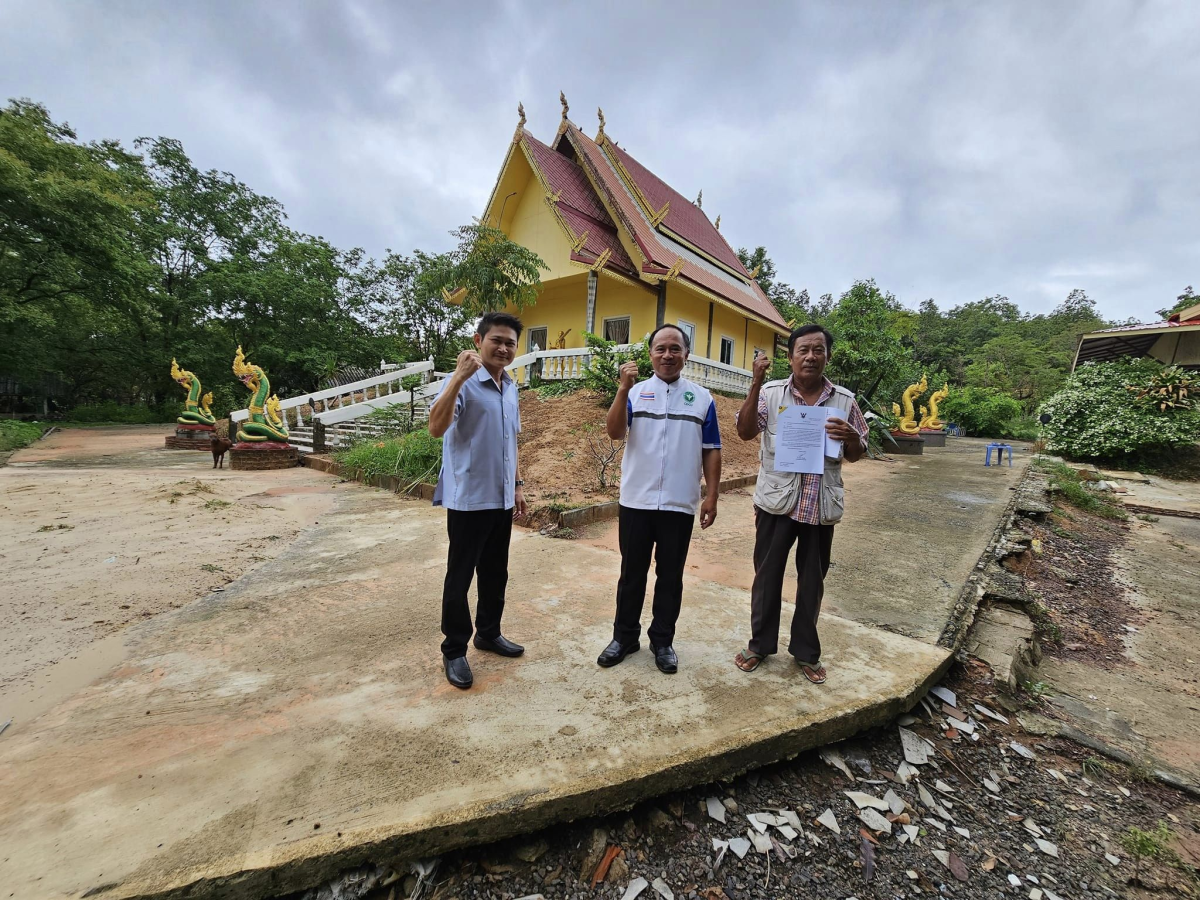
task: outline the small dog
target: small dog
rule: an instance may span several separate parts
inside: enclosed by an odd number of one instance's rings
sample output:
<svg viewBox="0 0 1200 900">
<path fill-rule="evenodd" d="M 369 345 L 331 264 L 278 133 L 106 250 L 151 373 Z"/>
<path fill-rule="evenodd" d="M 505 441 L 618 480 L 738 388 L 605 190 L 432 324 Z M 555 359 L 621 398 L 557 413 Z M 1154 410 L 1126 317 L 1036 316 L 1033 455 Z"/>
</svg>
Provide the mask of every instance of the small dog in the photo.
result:
<svg viewBox="0 0 1200 900">
<path fill-rule="evenodd" d="M 210 445 L 214 461 L 213 466 L 214 469 L 223 468 L 223 460 L 225 453 L 232 447 L 232 442 L 215 434 L 211 438 Z"/>
</svg>

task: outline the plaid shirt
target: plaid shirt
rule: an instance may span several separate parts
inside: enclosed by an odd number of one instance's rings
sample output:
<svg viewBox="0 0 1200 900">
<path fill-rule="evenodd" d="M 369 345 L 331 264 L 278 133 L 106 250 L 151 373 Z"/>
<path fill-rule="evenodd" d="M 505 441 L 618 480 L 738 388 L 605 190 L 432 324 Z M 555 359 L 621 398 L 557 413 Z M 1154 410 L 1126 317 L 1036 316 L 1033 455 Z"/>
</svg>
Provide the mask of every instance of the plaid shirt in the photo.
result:
<svg viewBox="0 0 1200 900">
<path fill-rule="evenodd" d="M 821 475 L 801 474 L 801 489 L 797 505 L 790 515 L 793 520 L 806 524 L 820 524 L 819 503 L 819 492 Z M 868 425 L 856 402 L 852 400 L 847 422 L 859 435 L 863 448 L 867 445 Z M 760 394 L 758 406 L 757 434 L 766 429 L 768 413 L 766 402 Z M 824 385 L 816 405 L 822 405 L 834 392 L 834 384 L 827 378 L 823 378 Z M 808 405 L 789 377 L 787 384 L 797 405 Z"/>
</svg>

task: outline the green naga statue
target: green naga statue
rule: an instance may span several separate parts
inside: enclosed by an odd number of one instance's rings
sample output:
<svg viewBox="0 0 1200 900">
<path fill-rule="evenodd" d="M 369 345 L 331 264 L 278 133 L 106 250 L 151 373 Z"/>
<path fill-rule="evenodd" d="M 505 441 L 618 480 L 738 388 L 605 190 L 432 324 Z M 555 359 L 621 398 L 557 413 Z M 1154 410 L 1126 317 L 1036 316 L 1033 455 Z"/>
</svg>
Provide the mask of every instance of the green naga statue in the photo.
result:
<svg viewBox="0 0 1200 900">
<path fill-rule="evenodd" d="M 175 358 L 172 359 L 171 378 L 189 391 L 185 405 L 185 409 L 177 419 L 178 423 L 186 425 L 197 425 L 214 426 L 215 418 L 212 413 L 210 407 L 212 396 L 211 392 L 201 397 L 202 388 L 200 379 L 191 372 L 180 368 Z"/>
<path fill-rule="evenodd" d="M 289 436 L 288 428 L 282 416 L 278 397 L 270 394 L 270 383 L 260 366 L 246 362 L 242 348 L 239 344 L 233 364 L 233 371 L 240 381 L 253 392 L 249 407 L 249 417 L 236 433 L 237 441 L 256 443 L 275 441 L 287 443 Z"/>
</svg>

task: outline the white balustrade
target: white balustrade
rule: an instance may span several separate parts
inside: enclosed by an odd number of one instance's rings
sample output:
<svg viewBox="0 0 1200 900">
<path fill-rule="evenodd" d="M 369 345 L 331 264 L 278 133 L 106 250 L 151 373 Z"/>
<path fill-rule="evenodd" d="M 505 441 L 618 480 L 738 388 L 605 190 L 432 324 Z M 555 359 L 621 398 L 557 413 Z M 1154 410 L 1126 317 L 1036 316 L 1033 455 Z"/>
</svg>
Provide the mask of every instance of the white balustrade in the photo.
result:
<svg viewBox="0 0 1200 900">
<path fill-rule="evenodd" d="M 380 375 L 282 400 L 280 406 L 286 420 L 288 411 L 311 403 L 315 414 L 317 404 L 321 405 L 323 411 L 355 404 L 355 394 L 362 393 L 365 402 L 368 389 L 373 389 L 376 397 L 392 394 L 400 390 L 400 384 L 404 377 L 417 374 L 432 373 L 435 364 L 430 360 L 408 364 Z M 245 421 L 249 415 L 249 409 L 241 409 L 230 414 L 231 422 Z"/>
</svg>

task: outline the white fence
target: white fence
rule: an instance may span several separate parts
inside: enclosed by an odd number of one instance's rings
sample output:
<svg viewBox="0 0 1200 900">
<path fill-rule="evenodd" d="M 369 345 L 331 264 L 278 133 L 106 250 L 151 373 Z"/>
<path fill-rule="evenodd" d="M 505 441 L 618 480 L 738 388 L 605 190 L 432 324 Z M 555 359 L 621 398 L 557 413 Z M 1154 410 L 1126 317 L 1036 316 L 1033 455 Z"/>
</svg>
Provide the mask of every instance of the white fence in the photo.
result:
<svg viewBox="0 0 1200 900">
<path fill-rule="evenodd" d="M 375 433 L 377 428 L 355 421 L 376 410 L 398 405 L 415 404 L 415 419 L 427 417 L 429 405 L 439 392 L 450 373 L 435 372 L 431 360 L 405 366 L 379 376 L 280 402 L 286 417 L 290 411 L 289 427 L 300 429 L 292 442 L 304 452 L 312 452 L 312 425 L 318 422 L 325 428 L 325 446 L 332 447 Z M 543 381 L 581 380 L 592 355 L 587 348 L 529 352 L 518 357 L 506 368 L 515 381 L 528 385 L 534 373 Z M 686 377 L 710 389 L 745 395 L 753 378 L 750 371 L 702 357 L 690 357 L 683 370 Z M 428 380 L 412 394 L 400 388 L 401 380 L 410 375 L 423 373 Z M 240 410 L 230 416 L 235 423 L 247 418 L 248 410 Z M 636 343 L 615 347 L 619 353 L 636 349 Z M 301 407 L 311 407 L 310 422 L 304 420 Z"/>
<path fill-rule="evenodd" d="M 590 359 L 591 353 L 586 347 L 573 349 L 530 352 L 515 359 L 507 369 L 516 380 L 528 385 L 534 372 L 543 381 L 575 380 L 581 379 Z M 690 356 L 684 368 L 684 376 L 710 389 L 745 395 L 749 391 L 752 375 L 751 371 L 702 357 Z M 629 352 L 637 348 L 639 344 L 623 344 L 614 348 L 618 352 Z"/>
<path fill-rule="evenodd" d="M 305 424 L 302 407 L 311 407 L 310 415 L 317 413 L 325 414 L 332 410 L 358 406 L 356 395 L 361 393 L 365 401 L 368 393 L 375 394 L 373 402 L 386 398 L 392 398 L 378 405 L 386 406 L 399 401 L 400 396 L 407 399 L 409 393 L 401 390 L 401 381 L 408 376 L 433 372 L 434 364 L 431 360 L 407 364 L 377 376 L 322 390 L 282 400 L 280 404 L 282 413 L 289 427 L 300 427 Z M 248 419 L 249 409 L 241 409 L 230 414 L 233 424 Z M 424 378 L 428 382 L 429 376 Z"/>
</svg>

